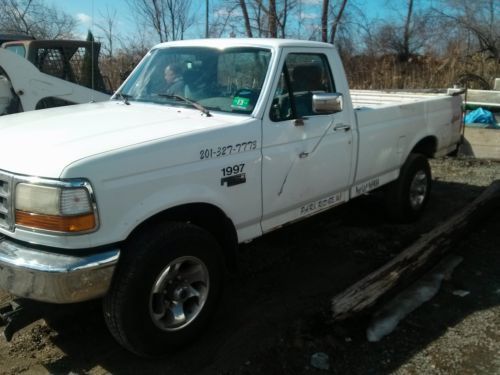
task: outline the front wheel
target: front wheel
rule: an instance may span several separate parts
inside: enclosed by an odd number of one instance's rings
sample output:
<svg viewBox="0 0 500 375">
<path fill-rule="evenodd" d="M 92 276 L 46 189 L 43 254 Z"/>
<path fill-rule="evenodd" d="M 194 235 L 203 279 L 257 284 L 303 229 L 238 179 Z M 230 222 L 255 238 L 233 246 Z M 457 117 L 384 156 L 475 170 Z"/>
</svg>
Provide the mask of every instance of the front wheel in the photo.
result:
<svg viewBox="0 0 500 375">
<path fill-rule="evenodd" d="M 401 222 L 411 222 L 416 220 L 422 213 L 429 199 L 431 190 L 431 170 L 427 159 L 423 154 L 410 154 L 406 161 L 402 166 L 399 178 L 389 185 L 385 193 L 386 205 L 386 209 L 391 219 Z"/>
<path fill-rule="evenodd" d="M 104 300 L 104 312 L 106 322 L 115 339 L 127 349 L 141 356 L 155 357 L 178 348 L 196 337 L 205 325 L 214 309 L 222 287 L 223 263 L 219 246 L 213 237 L 201 228 L 186 223 L 162 223 L 132 238 L 127 245 L 114 276 L 111 288 Z"/>
</svg>

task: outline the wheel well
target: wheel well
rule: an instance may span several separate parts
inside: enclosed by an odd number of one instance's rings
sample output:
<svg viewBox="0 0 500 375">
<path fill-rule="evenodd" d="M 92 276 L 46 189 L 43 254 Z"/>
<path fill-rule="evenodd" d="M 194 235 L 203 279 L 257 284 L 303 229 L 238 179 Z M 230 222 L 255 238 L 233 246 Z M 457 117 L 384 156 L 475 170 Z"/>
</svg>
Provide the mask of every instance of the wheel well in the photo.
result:
<svg viewBox="0 0 500 375">
<path fill-rule="evenodd" d="M 203 203 L 192 203 L 171 208 L 155 215 L 139 225 L 129 236 L 129 238 L 138 232 L 145 229 L 152 224 L 161 221 L 170 221 L 190 223 L 202 228 L 212 234 L 220 245 L 224 254 L 227 266 L 230 267 L 236 265 L 236 251 L 238 243 L 236 230 L 231 220 L 226 216 L 224 212 L 214 205 Z"/>
<path fill-rule="evenodd" d="M 412 150 L 411 153 L 418 153 L 423 154 L 430 158 L 432 158 L 436 152 L 437 150 L 437 140 L 436 138 L 432 136 L 428 136 L 417 143 Z"/>
</svg>

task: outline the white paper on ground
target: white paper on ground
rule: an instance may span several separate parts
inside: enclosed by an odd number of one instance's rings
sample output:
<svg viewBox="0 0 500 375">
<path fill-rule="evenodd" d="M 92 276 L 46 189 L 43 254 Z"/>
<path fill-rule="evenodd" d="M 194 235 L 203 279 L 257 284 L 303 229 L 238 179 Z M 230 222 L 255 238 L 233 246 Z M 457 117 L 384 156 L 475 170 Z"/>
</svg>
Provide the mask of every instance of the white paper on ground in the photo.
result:
<svg viewBox="0 0 500 375">
<path fill-rule="evenodd" d="M 441 285 L 443 279 L 448 278 L 455 267 L 462 262 L 463 258 L 455 255 L 450 255 L 443 260 L 434 268 L 420 279 L 390 301 L 375 313 L 367 330 L 367 339 L 371 342 L 376 342 L 393 331 L 401 320 L 418 307 L 432 298 L 438 291 Z"/>
</svg>

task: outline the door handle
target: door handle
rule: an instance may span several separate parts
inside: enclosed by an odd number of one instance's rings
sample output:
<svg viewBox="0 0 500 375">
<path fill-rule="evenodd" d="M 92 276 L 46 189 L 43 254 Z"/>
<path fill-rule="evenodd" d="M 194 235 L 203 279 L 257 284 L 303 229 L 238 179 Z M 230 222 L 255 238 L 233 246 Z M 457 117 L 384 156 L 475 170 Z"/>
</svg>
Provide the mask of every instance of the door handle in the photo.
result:
<svg viewBox="0 0 500 375">
<path fill-rule="evenodd" d="M 336 124 L 333 129 L 335 131 L 340 131 L 342 130 L 346 132 L 351 129 L 351 126 L 349 124 L 345 124 L 339 123 L 340 124 Z"/>
</svg>

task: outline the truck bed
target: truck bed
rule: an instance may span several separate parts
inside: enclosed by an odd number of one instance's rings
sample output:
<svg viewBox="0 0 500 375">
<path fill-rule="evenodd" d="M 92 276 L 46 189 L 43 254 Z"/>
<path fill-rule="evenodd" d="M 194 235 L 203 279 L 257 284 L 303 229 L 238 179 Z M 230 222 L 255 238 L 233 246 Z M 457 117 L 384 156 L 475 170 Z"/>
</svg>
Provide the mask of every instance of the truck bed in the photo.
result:
<svg viewBox="0 0 500 375">
<path fill-rule="evenodd" d="M 445 92 L 427 91 L 392 91 L 370 90 L 350 90 L 350 93 L 354 109 L 363 109 L 384 107 L 409 103 L 432 99 L 438 97 L 446 96 Z"/>
<path fill-rule="evenodd" d="M 410 151 L 418 141 L 429 136 L 435 137 L 437 142 L 434 156 L 442 156 L 452 151 L 460 140 L 461 98 L 434 92 L 397 92 L 362 90 L 351 90 L 351 96 L 355 110 L 359 135 L 359 148 L 360 152 L 356 174 L 356 182 L 368 181 L 381 171 L 385 171 L 388 175 L 383 177 L 381 181 L 385 178 L 392 179 L 397 177 L 400 166 Z"/>
</svg>

